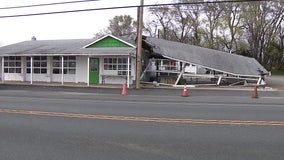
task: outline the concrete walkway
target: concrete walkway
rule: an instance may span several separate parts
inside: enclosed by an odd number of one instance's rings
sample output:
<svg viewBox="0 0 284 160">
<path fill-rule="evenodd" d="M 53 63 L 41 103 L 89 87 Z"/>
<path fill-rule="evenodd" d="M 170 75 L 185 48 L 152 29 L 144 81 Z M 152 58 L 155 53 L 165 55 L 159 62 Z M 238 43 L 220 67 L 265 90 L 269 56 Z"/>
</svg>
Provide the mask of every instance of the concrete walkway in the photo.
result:
<svg viewBox="0 0 284 160">
<path fill-rule="evenodd" d="M 33 82 L 33 84 L 30 84 L 30 82 L 9 81 L 4 81 L 6 82 L 2 82 L 2 84 L 13 85 L 23 85 L 30 86 L 28 85 L 39 86 L 50 86 L 67 87 L 94 88 L 122 88 L 122 84 L 100 84 L 96 85 L 94 84 L 90 84 L 89 86 L 85 83 L 70 83 L 66 82 L 63 86 L 61 83 L 51 82 L 52 83 L 44 82 Z M 269 76 L 271 77 L 266 77 L 267 86 L 264 90 L 268 89 L 269 90 L 284 90 L 284 76 Z M 206 89 L 231 90 L 251 90 L 252 87 L 238 86 L 217 86 L 213 85 L 215 86 L 200 86 L 195 88 L 198 89 Z M 172 87 L 171 85 L 163 86 L 156 87 L 154 84 L 141 84 L 141 88 L 170 88 L 175 89 L 173 88 L 181 89 L 179 88 L 184 86 L 176 87 Z M 135 85 L 130 85 L 130 88 L 135 88 Z"/>
</svg>

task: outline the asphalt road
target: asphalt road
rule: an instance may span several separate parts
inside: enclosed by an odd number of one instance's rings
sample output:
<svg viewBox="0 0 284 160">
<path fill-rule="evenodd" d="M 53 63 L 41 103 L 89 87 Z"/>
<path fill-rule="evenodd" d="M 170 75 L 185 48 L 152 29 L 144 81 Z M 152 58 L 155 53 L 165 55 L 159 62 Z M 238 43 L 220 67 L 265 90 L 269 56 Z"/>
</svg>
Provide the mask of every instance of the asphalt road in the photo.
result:
<svg viewBox="0 0 284 160">
<path fill-rule="evenodd" d="M 181 97 L 181 90 L 165 89 L 158 89 L 128 90 L 129 95 L 122 97 L 120 89 L 79 88 L 60 87 L 20 86 L 1 85 L 0 90 L 0 157 L 6 160 L 36 160 L 40 159 L 65 160 L 77 159 L 84 160 L 99 159 L 103 160 L 134 159 L 159 159 L 164 160 L 168 159 L 183 160 L 226 160 L 230 159 L 235 160 L 255 159 L 260 160 L 282 160 L 284 156 L 284 100 L 283 91 L 259 91 L 259 99 L 251 98 L 252 91 L 248 90 L 190 90 L 190 97 Z"/>
</svg>

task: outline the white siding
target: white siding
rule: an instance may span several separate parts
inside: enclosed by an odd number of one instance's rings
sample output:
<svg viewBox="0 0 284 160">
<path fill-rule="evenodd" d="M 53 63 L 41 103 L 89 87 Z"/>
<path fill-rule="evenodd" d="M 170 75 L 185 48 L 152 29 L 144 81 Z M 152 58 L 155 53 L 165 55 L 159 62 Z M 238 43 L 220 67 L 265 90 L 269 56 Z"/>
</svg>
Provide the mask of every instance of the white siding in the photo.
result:
<svg viewBox="0 0 284 160">
<path fill-rule="evenodd" d="M 192 73 L 196 74 L 197 72 L 197 67 L 194 65 L 190 64 L 190 65 L 185 66 L 185 72 L 188 73 Z"/>
<path fill-rule="evenodd" d="M 104 79 L 104 83 L 107 84 L 122 84 L 127 82 L 127 79 L 126 79 L 122 77 L 118 76 L 118 71 L 116 70 L 104 70 L 104 63 L 103 58 L 101 58 L 100 63 L 100 84 L 102 81 L 102 75 L 117 75 L 115 76 L 109 76 L 109 77 Z M 131 64 L 130 73 L 131 71 L 130 80 L 130 84 L 133 84 L 133 82 L 135 75 L 135 61 L 136 61 L 133 57 L 131 60 Z"/>
<path fill-rule="evenodd" d="M 88 73 L 87 74 L 88 70 L 87 68 L 88 66 L 88 57 L 86 56 L 77 56 L 76 59 L 76 78 L 75 82 L 78 83 L 87 83 Z"/>
<path fill-rule="evenodd" d="M 75 82 L 76 77 L 74 73 L 74 75 L 70 74 L 64 74 L 64 82 Z M 62 75 L 60 74 L 53 74 L 52 77 L 52 82 L 62 82 Z"/>
<path fill-rule="evenodd" d="M 4 69 L 2 64 L 3 58 L 4 57 L 0 57 L 0 79 L 3 80 L 2 73 L 4 70 L 2 69 Z"/>
<path fill-rule="evenodd" d="M 83 83 L 87 83 L 87 57 L 85 56 L 77 56 L 76 59 L 76 74 L 64 74 L 64 82 L 70 82 L 79 83 L 79 82 Z M 47 74 L 33 74 L 33 80 L 34 82 L 38 81 L 43 82 L 61 82 L 62 80 L 62 75 L 60 74 L 53 74 L 52 65 L 52 57 L 47 57 Z M 30 74 L 26 74 L 25 79 L 26 81 L 30 81 Z M 15 76 L 14 76 L 9 79 L 10 80 L 14 80 L 15 78 Z M 24 73 L 26 73 L 25 69 L 24 68 Z M 26 64 L 25 62 L 24 64 Z M 7 78 L 6 80 L 8 80 Z"/>
<path fill-rule="evenodd" d="M 4 80 L 9 81 L 24 81 L 24 77 L 23 74 L 19 73 L 4 73 Z"/>
<path fill-rule="evenodd" d="M 22 70 L 21 68 L 21 73 L 4 73 L 4 75 L 2 75 L 4 82 L 5 80 L 8 81 L 22 81 L 26 80 L 23 78 L 25 78 L 24 76 L 24 72 L 23 65 L 24 67 L 23 61 L 23 57 L 21 60 L 21 64 Z"/>
<path fill-rule="evenodd" d="M 88 83 L 88 56 L 76 56 L 76 74 L 64 74 L 64 82 L 84 83 Z M 53 74 L 53 67 L 52 57 L 47 57 L 47 73 L 45 74 L 33 74 L 33 82 L 62 82 L 62 75 L 60 74 Z M 102 82 L 102 75 L 113 75 L 105 79 L 104 83 L 107 84 L 122 84 L 128 81 L 124 78 L 120 77 L 117 73 L 119 71 L 104 70 L 104 58 L 100 56 L 99 61 L 99 69 L 100 67 L 99 74 L 100 72 L 99 80 L 99 84 L 103 83 Z M 26 57 L 22 57 L 22 73 L 4 73 L 4 75 L 0 75 L 4 80 L 11 81 L 25 81 L 30 82 L 31 80 L 31 74 L 27 74 L 26 71 Z M 130 80 L 130 84 L 132 84 L 134 79 L 135 79 L 135 58 L 131 58 L 131 67 L 130 69 L 131 73 Z M 0 66 L 2 66 L 1 63 L 0 61 Z"/>
<path fill-rule="evenodd" d="M 52 78 L 51 76 L 52 72 L 51 65 L 52 67 L 52 63 L 51 61 L 52 57 L 47 57 L 47 74 L 37 74 L 33 73 L 33 81 L 38 82 L 50 82 L 52 81 L 51 77 Z M 23 74 L 24 72 L 26 76 L 25 77 L 25 81 L 31 81 L 31 75 L 28 73 L 26 73 L 26 57 L 25 57 L 21 59 L 25 59 L 23 61 L 24 68 L 23 66 Z"/>
</svg>

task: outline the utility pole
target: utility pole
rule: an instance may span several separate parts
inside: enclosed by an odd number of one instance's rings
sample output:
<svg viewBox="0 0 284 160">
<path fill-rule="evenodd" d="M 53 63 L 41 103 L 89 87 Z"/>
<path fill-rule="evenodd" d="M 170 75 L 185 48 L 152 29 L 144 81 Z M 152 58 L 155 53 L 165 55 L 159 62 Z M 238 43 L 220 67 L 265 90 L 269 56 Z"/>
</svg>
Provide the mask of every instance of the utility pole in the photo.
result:
<svg viewBox="0 0 284 160">
<path fill-rule="evenodd" d="M 284 34 L 283 36 L 281 32 L 280 39 L 280 51 L 282 55 L 282 59 L 284 62 Z"/>
<path fill-rule="evenodd" d="M 282 61 L 284 61 L 284 27 L 283 29 L 281 25 L 280 30 L 280 37 L 279 35 L 280 39 L 280 51 L 282 55 Z"/>
<path fill-rule="evenodd" d="M 137 17 L 138 21 L 137 30 L 137 43 L 136 60 L 136 89 L 140 89 L 140 82 L 141 70 L 142 66 L 141 63 L 142 47 L 142 35 L 143 19 L 143 10 L 144 0 L 140 0 L 140 6 L 138 8 Z"/>
</svg>

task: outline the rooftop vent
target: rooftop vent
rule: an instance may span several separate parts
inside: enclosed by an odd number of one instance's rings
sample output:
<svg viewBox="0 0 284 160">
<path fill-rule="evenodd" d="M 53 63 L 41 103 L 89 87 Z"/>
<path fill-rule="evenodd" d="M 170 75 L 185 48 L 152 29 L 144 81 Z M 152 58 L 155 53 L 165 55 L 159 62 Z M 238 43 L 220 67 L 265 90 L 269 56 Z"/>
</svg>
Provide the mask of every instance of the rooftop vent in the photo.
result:
<svg viewBox="0 0 284 160">
<path fill-rule="evenodd" d="M 32 41 L 36 41 L 37 40 L 35 36 L 34 35 L 31 39 Z"/>
</svg>

